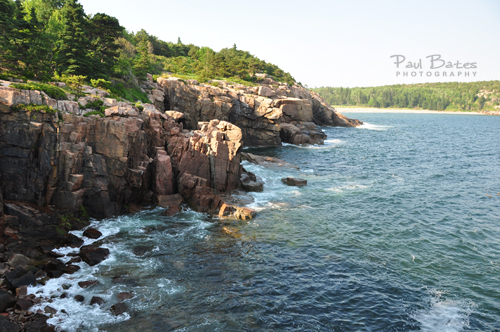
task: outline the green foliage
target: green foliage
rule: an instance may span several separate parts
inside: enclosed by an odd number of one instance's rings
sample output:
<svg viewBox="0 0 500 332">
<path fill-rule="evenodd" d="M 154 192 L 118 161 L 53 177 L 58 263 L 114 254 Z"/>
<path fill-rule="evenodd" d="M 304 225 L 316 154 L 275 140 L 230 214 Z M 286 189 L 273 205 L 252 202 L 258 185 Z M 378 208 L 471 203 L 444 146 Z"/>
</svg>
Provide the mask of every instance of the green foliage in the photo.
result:
<svg viewBox="0 0 500 332">
<path fill-rule="evenodd" d="M 267 73 L 277 80 L 293 84 L 295 81 L 292 76 L 275 65 L 266 62 L 245 51 L 239 50 L 235 46 L 216 51 L 208 47 L 201 47 L 191 44 L 183 44 L 179 37 L 176 43 L 163 41 L 143 30 L 136 33 L 126 31 L 115 18 L 103 13 L 88 16 L 77 0 L 0 0 L 0 71 L 8 77 L 35 78 L 40 81 L 48 81 L 57 73 L 67 77 L 88 77 L 94 86 L 112 90 L 114 94 L 126 99 L 148 101 L 146 95 L 140 91 L 138 82 L 148 73 L 153 74 L 155 80 L 162 74 L 168 72 L 184 79 L 197 79 L 200 83 L 215 79 L 230 80 L 242 84 L 253 85 L 256 81 L 255 73 Z M 77 83 L 73 88 L 78 94 L 81 84 Z M 122 85 L 110 85 L 109 81 L 119 81 Z"/>
<path fill-rule="evenodd" d="M 54 76 L 54 79 L 66 83 L 72 90 L 76 95 L 78 97 L 82 95 L 81 90 L 81 89 L 84 84 L 87 77 L 82 75 L 72 75 L 64 74 L 60 76 L 56 73 Z"/>
<path fill-rule="evenodd" d="M 63 22 L 62 30 L 60 33 L 60 37 L 56 46 L 55 57 L 57 65 L 57 71 L 66 75 L 74 75 L 85 76 L 92 72 L 91 58 L 88 52 L 90 48 L 90 42 L 88 37 L 89 33 L 85 14 L 82 5 L 75 0 L 67 0 L 61 10 L 62 24 Z"/>
<path fill-rule="evenodd" d="M 93 79 L 89 80 L 91 81 L 91 85 L 96 88 L 106 89 L 106 90 L 110 88 L 111 86 L 111 82 L 101 78 L 102 79 L 96 79 L 98 80 Z"/>
<path fill-rule="evenodd" d="M 11 109 L 15 111 L 26 110 L 24 111 L 33 112 L 37 112 L 51 114 L 55 114 L 56 110 L 48 106 L 44 105 L 39 105 L 31 104 L 27 105 L 23 104 L 17 104 L 19 105 L 12 106 Z"/>
<path fill-rule="evenodd" d="M 84 115 L 82 116 L 87 117 L 91 115 L 99 115 L 101 117 L 105 117 L 105 115 L 103 111 L 99 110 L 94 110 L 96 111 L 92 111 L 84 114 Z"/>
<path fill-rule="evenodd" d="M 398 85 L 364 88 L 341 88 L 324 87 L 311 89 L 316 92 L 328 103 L 332 105 L 347 106 L 356 106 L 408 108 L 417 108 L 433 110 L 455 110 L 468 111 L 495 110 L 495 106 L 500 105 L 500 81 L 484 81 L 480 82 L 460 83 L 459 82 L 441 83 L 433 83 L 402 85 Z"/>
<path fill-rule="evenodd" d="M 66 100 L 67 96 L 64 90 L 56 86 L 50 84 L 38 83 L 32 83 L 20 84 L 14 83 L 16 84 L 10 84 L 10 88 L 11 87 L 18 89 L 31 90 L 36 90 L 45 92 L 48 96 L 54 99 L 61 100 Z"/>
<path fill-rule="evenodd" d="M 140 101 L 144 103 L 150 103 L 150 102 L 146 94 L 141 91 L 140 88 L 133 88 L 135 87 L 129 88 L 125 87 L 123 83 L 117 82 L 110 89 L 112 95 L 134 102 L 139 100 Z"/>
<path fill-rule="evenodd" d="M 104 102 L 102 100 L 98 99 L 96 99 L 96 100 L 88 102 L 85 107 L 87 109 L 93 109 L 97 111 L 104 112 L 105 108 L 103 105 L 104 105 Z"/>
</svg>

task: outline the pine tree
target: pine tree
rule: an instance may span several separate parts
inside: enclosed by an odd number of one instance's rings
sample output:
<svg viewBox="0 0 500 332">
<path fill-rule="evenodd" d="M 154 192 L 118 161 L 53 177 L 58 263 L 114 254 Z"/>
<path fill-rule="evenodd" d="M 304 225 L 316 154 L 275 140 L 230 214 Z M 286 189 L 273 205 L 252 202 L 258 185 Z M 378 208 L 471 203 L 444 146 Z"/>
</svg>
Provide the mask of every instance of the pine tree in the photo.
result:
<svg viewBox="0 0 500 332">
<path fill-rule="evenodd" d="M 56 50 L 56 60 L 58 72 L 63 74 L 84 75 L 92 76 L 92 66 L 90 56 L 87 51 L 90 49 L 90 43 L 88 37 L 88 22 L 82 6 L 75 0 L 68 0 L 61 9 L 63 28 Z"/>
<path fill-rule="evenodd" d="M 0 0 L 0 64 L 0 68 L 2 72 L 13 68 L 14 56 L 13 50 L 13 46 L 11 42 L 13 39 L 12 32 L 14 24 L 12 17 L 14 17 L 16 8 L 12 1 L 8 0 Z"/>
<path fill-rule="evenodd" d="M 92 72 L 88 74 L 91 77 L 98 77 L 105 78 L 112 74 L 113 68 L 117 60 L 119 45 L 114 41 L 122 35 L 123 27 L 120 26 L 117 19 L 105 14 L 99 13 L 90 18 L 89 31 L 89 39 L 91 40 Z"/>
</svg>

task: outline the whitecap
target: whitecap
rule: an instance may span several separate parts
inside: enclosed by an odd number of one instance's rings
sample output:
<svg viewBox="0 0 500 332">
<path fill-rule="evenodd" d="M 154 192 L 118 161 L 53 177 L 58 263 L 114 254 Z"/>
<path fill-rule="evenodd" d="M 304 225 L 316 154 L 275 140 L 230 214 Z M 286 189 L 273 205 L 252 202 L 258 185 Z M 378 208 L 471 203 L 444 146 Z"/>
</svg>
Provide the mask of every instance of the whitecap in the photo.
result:
<svg viewBox="0 0 500 332">
<path fill-rule="evenodd" d="M 442 298 L 442 292 L 435 292 L 431 298 L 428 307 L 416 312 L 413 317 L 420 325 L 422 331 L 432 332 L 436 331 L 445 332 L 458 332 L 462 331 L 469 326 L 469 317 L 472 311 L 473 305 L 462 300 L 452 300 Z"/>
<path fill-rule="evenodd" d="M 376 125 L 364 122 L 361 126 L 356 127 L 356 128 L 361 129 L 375 130 L 380 131 L 384 131 L 388 129 L 386 128 L 392 128 L 392 126 Z"/>
</svg>

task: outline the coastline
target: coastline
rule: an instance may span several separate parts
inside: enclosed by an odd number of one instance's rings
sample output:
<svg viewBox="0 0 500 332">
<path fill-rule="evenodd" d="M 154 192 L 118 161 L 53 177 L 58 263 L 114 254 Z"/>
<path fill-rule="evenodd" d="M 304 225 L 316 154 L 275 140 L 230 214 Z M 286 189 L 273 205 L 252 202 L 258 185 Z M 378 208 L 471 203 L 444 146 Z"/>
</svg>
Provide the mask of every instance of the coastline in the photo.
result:
<svg viewBox="0 0 500 332">
<path fill-rule="evenodd" d="M 336 111 L 343 113 L 390 113 L 423 114 L 449 114 L 472 115 L 488 115 L 483 113 L 477 112 L 471 112 L 449 111 L 445 111 L 423 110 L 405 109 L 375 108 L 353 108 L 335 107 Z"/>
</svg>

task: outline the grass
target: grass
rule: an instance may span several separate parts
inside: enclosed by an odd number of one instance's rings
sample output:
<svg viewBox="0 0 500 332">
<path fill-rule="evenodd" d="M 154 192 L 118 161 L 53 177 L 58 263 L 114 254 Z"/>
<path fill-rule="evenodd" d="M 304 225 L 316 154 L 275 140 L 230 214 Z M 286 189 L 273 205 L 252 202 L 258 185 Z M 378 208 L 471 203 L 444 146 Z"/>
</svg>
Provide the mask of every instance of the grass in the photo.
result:
<svg viewBox="0 0 500 332">
<path fill-rule="evenodd" d="M 19 104 L 19 105 L 12 106 L 12 110 L 17 111 L 24 110 L 30 112 L 44 112 L 48 114 L 55 114 L 56 110 L 48 106 L 44 105 L 36 105 L 32 104 L 28 105 L 23 104 Z"/>
<path fill-rule="evenodd" d="M 9 86 L 17 89 L 32 90 L 37 90 L 45 92 L 48 96 L 54 99 L 61 100 L 67 100 L 67 96 L 64 90 L 60 88 L 53 85 L 41 83 L 14 83 Z"/>
<path fill-rule="evenodd" d="M 96 111 L 92 111 L 84 114 L 84 115 L 82 116 L 87 117 L 91 115 L 99 115 L 101 117 L 105 117 L 105 115 L 103 111 L 99 110 L 94 110 Z"/>
<path fill-rule="evenodd" d="M 111 97 L 117 99 L 117 97 L 122 98 L 129 101 L 135 102 L 139 100 L 145 103 L 151 103 L 147 96 L 147 94 L 142 92 L 139 88 L 128 88 L 123 85 L 123 83 L 118 82 L 113 85 L 110 89 Z"/>
</svg>

